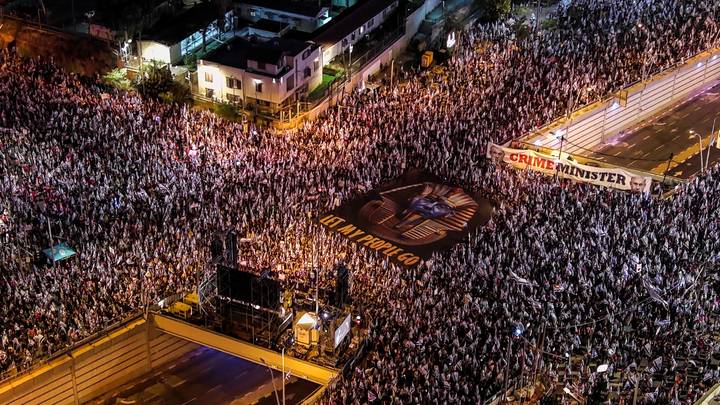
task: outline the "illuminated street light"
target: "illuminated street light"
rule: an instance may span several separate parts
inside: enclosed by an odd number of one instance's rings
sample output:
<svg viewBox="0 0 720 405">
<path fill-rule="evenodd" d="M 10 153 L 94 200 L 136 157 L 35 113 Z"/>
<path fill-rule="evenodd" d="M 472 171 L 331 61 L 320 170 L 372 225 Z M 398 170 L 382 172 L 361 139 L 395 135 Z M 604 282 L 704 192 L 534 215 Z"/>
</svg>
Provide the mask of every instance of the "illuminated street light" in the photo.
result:
<svg viewBox="0 0 720 405">
<path fill-rule="evenodd" d="M 701 134 L 696 133 L 693 129 L 690 129 L 689 132 L 691 137 L 693 136 L 697 136 L 700 150 L 699 156 L 700 160 L 700 172 L 704 172 L 705 165 L 704 167 L 703 152 L 702 139 L 700 135 Z"/>
</svg>

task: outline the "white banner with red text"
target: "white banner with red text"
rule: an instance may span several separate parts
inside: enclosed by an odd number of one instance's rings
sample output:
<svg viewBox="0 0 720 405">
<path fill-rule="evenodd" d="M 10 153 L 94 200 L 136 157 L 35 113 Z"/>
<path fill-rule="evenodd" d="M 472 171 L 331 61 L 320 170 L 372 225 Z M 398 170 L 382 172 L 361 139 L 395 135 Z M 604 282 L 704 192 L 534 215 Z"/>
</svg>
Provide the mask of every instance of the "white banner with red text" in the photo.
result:
<svg viewBox="0 0 720 405">
<path fill-rule="evenodd" d="M 485 156 L 497 164 L 508 164 L 519 169 L 528 169 L 541 172 L 550 175 L 556 174 L 560 177 L 577 181 L 634 192 L 649 192 L 651 187 L 652 179 L 617 168 L 603 168 L 585 165 L 563 158 L 554 157 L 529 150 L 506 148 L 490 143 Z"/>
</svg>

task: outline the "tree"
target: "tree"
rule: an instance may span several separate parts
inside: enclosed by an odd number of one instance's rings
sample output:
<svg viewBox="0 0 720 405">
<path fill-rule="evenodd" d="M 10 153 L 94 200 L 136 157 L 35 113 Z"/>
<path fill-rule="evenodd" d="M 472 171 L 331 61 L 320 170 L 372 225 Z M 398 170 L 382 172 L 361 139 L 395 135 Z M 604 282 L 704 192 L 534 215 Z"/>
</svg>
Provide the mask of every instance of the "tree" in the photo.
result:
<svg viewBox="0 0 720 405">
<path fill-rule="evenodd" d="M 150 64 L 142 69 L 142 75 L 138 76 L 135 86 L 142 95 L 149 98 L 158 98 L 161 93 L 171 92 L 174 81 L 168 65 L 160 66 L 155 60 Z"/>
<path fill-rule="evenodd" d="M 231 120 L 237 120 L 238 116 L 236 107 L 230 104 L 226 103 L 216 103 L 213 107 L 214 112 L 219 116 L 226 119 Z"/>
<path fill-rule="evenodd" d="M 191 92 L 189 86 L 174 79 L 170 90 L 159 95 L 160 99 L 167 102 L 171 102 L 181 104 L 188 103 L 192 101 Z"/>
<path fill-rule="evenodd" d="M 123 90 L 128 91 L 131 87 L 131 83 L 127 76 L 126 69 L 122 68 L 115 68 L 103 76 L 102 77 L 103 82 L 113 87 Z"/>
<path fill-rule="evenodd" d="M 195 71 L 197 68 L 197 57 L 195 53 L 189 53 L 184 56 L 183 60 L 183 64 L 187 69 L 191 71 Z"/>
<path fill-rule="evenodd" d="M 174 79 L 168 65 L 161 66 L 156 62 L 155 62 L 143 68 L 143 74 L 136 79 L 135 87 L 144 97 L 156 99 L 160 99 L 167 102 L 186 103 L 191 101 L 191 93 L 189 87 L 185 84 Z"/>
<path fill-rule="evenodd" d="M 527 22 L 527 18 L 524 16 L 515 18 L 515 23 L 512 28 L 515 34 L 516 41 L 523 41 L 529 37 L 531 33 L 531 29 Z"/>
<path fill-rule="evenodd" d="M 494 21 L 499 19 L 509 14 L 511 9 L 511 0 L 476 0 L 481 8 L 484 10 L 483 15 L 483 19 L 486 21 Z"/>
</svg>

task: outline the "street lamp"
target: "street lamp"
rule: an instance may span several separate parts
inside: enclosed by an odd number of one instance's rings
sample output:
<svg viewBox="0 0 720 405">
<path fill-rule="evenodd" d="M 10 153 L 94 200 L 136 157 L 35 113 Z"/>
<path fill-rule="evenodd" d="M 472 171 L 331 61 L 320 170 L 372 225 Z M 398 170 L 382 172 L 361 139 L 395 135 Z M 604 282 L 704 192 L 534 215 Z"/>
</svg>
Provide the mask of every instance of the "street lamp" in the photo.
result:
<svg viewBox="0 0 720 405">
<path fill-rule="evenodd" d="M 286 378 L 285 363 L 285 351 L 286 347 L 292 347 L 294 342 L 294 337 L 291 333 L 283 343 L 281 348 L 282 362 L 282 405 L 285 405 L 285 382 Z"/>
<path fill-rule="evenodd" d="M 280 405 L 280 402 L 276 386 L 275 385 L 274 376 L 272 371 L 272 367 L 262 358 L 260 358 L 260 361 L 267 367 L 270 372 L 272 385 L 273 385 L 273 389 L 275 394 L 277 405 Z M 284 357 L 283 360 L 284 362 Z"/>
<path fill-rule="evenodd" d="M 711 148 L 710 146 L 715 142 L 716 147 L 720 148 L 720 144 L 717 142 L 720 142 L 720 139 L 716 139 L 715 129 L 715 125 L 717 120 L 720 116 L 716 116 L 713 121 L 712 128 L 711 130 L 709 143 L 705 160 L 706 166 L 709 166 L 709 159 Z"/>
<path fill-rule="evenodd" d="M 510 366 L 509 368 L 510 360 L 512 343 L 514 338 L 521 338 L 524 333 L 525 329 L 524 325 L 521 323 L 514 323 L 511 327 L 510 336 L 508 336 L 508 343 L 506 357 L 505 373 L 503 394 L 502 395 L 503 400 L 507 399 L 506 398 L 509 386 Z"/>
<path fill-rule="evenodd" d="M 349 56 L 348 75 L 348 79 L 351 80 L 351 74 L 352 62 L 352 58 L 353 44 L 350 44 L 349 49 Z"/>
<path fill-rule="evenodd" d="M 691 129 L 689 132 L 691 136 L 697 136 L 700 149 L 699 157 L 700 159 L 700 171 L 704 173 L 704 169 L 703 152 L 702 139 L 700 135 L 693 130 Z"/>
</svg>

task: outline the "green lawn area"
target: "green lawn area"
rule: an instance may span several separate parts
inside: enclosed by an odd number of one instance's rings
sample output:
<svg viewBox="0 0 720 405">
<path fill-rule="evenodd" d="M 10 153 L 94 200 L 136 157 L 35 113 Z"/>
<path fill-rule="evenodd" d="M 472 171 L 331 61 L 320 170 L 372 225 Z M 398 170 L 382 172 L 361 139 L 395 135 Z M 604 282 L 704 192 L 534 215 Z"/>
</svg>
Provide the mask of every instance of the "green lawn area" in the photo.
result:
<svg viewBox="0 0 720 405">
<path fill-rule="evenodd" d="M 308 98 L 311 101 L 313 101 L 320 98 L 324 95 L 325 91 L 335 79 L 335 76 L 323 73 L 322 81 L 313 91 L 309 93 Z"/>
</svg>

